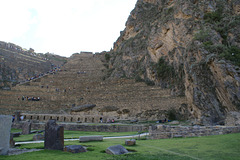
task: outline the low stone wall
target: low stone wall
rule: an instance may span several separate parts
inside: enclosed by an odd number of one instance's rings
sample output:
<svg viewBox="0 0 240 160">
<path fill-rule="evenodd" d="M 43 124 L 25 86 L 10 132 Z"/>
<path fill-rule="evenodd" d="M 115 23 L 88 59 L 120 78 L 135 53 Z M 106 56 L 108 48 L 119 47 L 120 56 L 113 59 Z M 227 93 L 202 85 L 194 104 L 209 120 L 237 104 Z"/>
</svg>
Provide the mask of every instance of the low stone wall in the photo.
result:
<svg viewBox="0 0 240 160">
<path fill-rule="evenodd" d="M 149 129 L 149 135 L 150 139 L 164 139 L 169 138 L 188 137 L 197 137 L 201 136 L 220 135 L 234 133 L 240 133 L 240 126 L 172 126 L 162 125 L 159 125 L 155 126 L 150 126 Z"/>
<path fill-rule="evenodd" d="M 147 131 L 149 127 L 148 125 L 112 125 L 113 124 L 109 125 L 108 124 L 104 125 L 91 125 L 79 124 L 75 124 L 59 123 L 57 122 L 59 125 L 64 126 L 64 130 L 82 131 L 86 131 L 101 132 L 134 132 L 143 131 Z M 44 130 L 45 126 L 45 123 L 32 123 L 31 128 L 33 130 Z M 21 129 L 22 129 L 23 123 L 24 122 L 19 122 L 21 123 L 13 123 L 13 124 L 12 128 Z"/>
</svg>

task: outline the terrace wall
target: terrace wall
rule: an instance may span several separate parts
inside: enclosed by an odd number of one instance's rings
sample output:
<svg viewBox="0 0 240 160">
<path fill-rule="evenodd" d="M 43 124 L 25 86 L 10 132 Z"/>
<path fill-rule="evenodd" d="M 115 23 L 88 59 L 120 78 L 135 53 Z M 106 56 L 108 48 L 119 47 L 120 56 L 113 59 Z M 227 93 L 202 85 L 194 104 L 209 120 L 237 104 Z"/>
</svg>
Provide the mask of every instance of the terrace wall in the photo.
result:
<svg viewBox="0 0 240 160">
<path fill-rule="evenodd" d="M 169 138 L 188 137 L 198 137 L 202 136 L 219 135 L 235 133 L 239 133 L 240 131 L 240 126 L 174 126 L 162 125 L 158 125 L 156 126 L 150 126 L 149 129 L 149 135 L 150 139 L 165 139 Z"/>
</svg>

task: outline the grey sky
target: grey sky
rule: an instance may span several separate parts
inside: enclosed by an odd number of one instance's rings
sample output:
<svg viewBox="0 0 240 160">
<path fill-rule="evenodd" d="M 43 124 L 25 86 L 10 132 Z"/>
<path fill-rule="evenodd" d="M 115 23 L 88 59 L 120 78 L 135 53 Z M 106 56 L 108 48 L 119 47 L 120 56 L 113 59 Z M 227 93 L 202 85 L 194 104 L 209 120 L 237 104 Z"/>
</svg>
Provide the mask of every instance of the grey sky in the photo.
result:
<svg viewBox="0 0 240 160">
<path fill-rule="evenodd" d="M 33 0 L 1 0 L 0 11 L 1 24 L 0 27 L 0 40 L 17 44 L 24 48 L 32 48 L 39 53 L 44 53 L 48 52 L 58 54 L 64 56 L 69 56 L 73 53 L 83 51 L 100 52 L 106 50 L 110 50 L 122 31 L 125 27 L 125 23 L 131 11 L 134 7 L 137 0 Z"/>
</svg>

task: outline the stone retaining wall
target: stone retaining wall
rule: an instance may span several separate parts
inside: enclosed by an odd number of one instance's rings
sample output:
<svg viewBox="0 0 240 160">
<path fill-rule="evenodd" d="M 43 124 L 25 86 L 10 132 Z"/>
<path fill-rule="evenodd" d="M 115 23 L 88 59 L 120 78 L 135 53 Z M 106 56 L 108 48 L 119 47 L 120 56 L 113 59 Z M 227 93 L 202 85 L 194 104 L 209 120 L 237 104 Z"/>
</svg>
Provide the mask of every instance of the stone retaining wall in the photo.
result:
<svg viewBox="0 0 240 160">
<path fill-rule="evenodd" d="M 164 139 L 168 138 L 187 137 L 197 137 L 201 136 L 220 135 L 234 133 L 240 133 L 240 126 L 172 126 L 162 125 L 159 125 L 155 126 L 150 126 L 149 129 L 149 137 L 152 139 Z"/>
<path fill-rule="evenodd" d="M 148 125 L 111 125 L 106 124 L 100 125 L 94 125 L 76 124 L 65 124 L 57 122 L 59 125 L 64 126 L 64 130 L 82 131 L 86 131 L 101 132 L 134 132 L 143 131 L 147 131 L 149 127 Z M 31 129 L 34 130 L 44 130 L 45 126 L 45 123 L 32 123 Z M 12 127 L 12 128 L 21 129 L 22 129 L 23 123 L 21 122 L 19 123 L 14 123 Z"/>
<path fill-rule="evenodd" d="M 39 121 L 42 122 L 46 122 L 51 119 L 55 119 L 60 122 L 75 122 L 92 123 L 98 123 L 100 121 L 100 117 L 102 116 L 94 116 L 88 115 L 84 116 L 72 115 L 68 115 L 52 114 L 30 114 L 22 113 L 21 115 L 25 116 L 24 117 L 24 119 L 31 120 Z M 104 122 L 107 121 L 107 117 L 102 117 L 102 118 Z"/>
</svg>

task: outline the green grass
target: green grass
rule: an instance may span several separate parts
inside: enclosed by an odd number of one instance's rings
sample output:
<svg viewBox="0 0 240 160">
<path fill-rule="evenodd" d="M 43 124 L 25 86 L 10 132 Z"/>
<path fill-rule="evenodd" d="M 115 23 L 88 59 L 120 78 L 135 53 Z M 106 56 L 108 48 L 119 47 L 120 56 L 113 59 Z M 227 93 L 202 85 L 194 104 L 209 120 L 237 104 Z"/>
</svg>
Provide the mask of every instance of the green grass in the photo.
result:
<svg viewBox="0 0 240 160">
<path fill-rule="evenodd" d="M 22 132 L 22 130 L 20 129 L 11 128 L 11 133 Z"/>
<path fill-rule="evenodd" d="M 12 156 L 0 156 L 0 160 L 26 160 L 30 159 L 47 160 L 71 159 L 72 160 L 83 159 L 92 160 L 101 159 L 126 160 L 124 159 L 133 160 L 155 160 L 159 159 L 164 160 L 188 160 L 192 159 L 215 160 L 240 160 L 240 133 L 236 134 L 203 137 L 189 138 L 164 139 L 156 140 L 136 140 L 137 146 L 124 146 L 124 139 L 113 139 L 105 140 L 101 142 L 94 142 L 80 143 L 77 141 L 69 142 L 65 142 L 65 145 L 82 145 L 88 147 L 89 151 L 85 153 L 73 154 L 67 153 L 60 151 L 55 151 L 43 150 L 38 152 L 26 153 L 20 155 Z M 127 149 L 136 151 L 129 154 L 119 156 L 107 155 L 104 151 L 110 146 L 120 144 L 127 148 Z M 21 145 L 20 149 L 21 148 L 43 148 L 43 143 L 39 144 L 29 144 Z"/>
<path fill-rule="evenodd" d="M 14 141 L 17 142 L 22 142 L 29 141 L 33 141 L 33 136 L 36 134 L 30 134 L 28 135 L 21 135 L 18 137 L 14 137 Z"/>
</svg>

